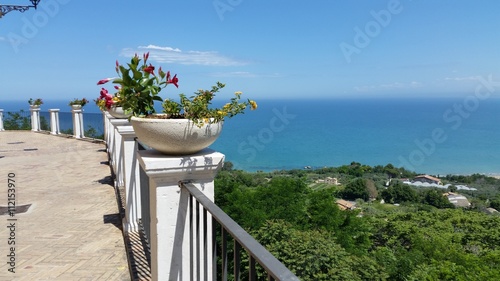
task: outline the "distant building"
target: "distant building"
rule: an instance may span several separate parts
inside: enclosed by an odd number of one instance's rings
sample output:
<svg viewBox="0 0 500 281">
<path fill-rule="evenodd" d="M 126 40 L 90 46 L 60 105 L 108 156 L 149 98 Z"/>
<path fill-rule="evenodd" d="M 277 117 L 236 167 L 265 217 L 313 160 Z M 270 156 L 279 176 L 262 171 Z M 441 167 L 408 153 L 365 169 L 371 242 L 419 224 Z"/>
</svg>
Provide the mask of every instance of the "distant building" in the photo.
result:
<svg viewBox="0 0 500 281">
<path fill-rule="evenodd" d="M 355 202 L 352 202 L 341 199 L 337 199 L 336 202 L 340 209 L 343 210 L 352 210 L 356 208 L 355 206 Z"/>
<path fill-rule="evenodd" d="M 337 178 L 327 177 L 326 176 L 325 182 L 329 184 L 339 185 L 337 184 L 339 184 Z"/>
<path fill-rule="evenodd" d="M 336 185 L 339 185 L 338 179 L 337 178 L 327 177 L 324 179 L 319 179 L 315 182 L 318 183 L 324 183 Z"/>
<path fill-rule="evenodd" d="M 486 213 L 491 214 L 497 214 L 500 212 L 495 209 L 490 207 L 491 208 L 487 208 L 486 211 Z"/>
<path fill-rule="evenodd" d="M 455 193 L 451 192 L 446 192 L 448 193 L 444 193 L 443 196 L 446 196 L 448 199 L 450 203 L 452 203 L 456 207 L 460 207 L 467 208 L 471 206 L 471 204 L 466 197 L 460 194 Z"/>
<path fill-rule="evenodd" d="M 416 176 L 413 180 L 413 182 L 417 182 L 428 183 L 433 184 L 442 185 L 442 183 L 440 179 L 432 176 L 426 175 L 418 175 L 420 176 Z"/>
</svg>

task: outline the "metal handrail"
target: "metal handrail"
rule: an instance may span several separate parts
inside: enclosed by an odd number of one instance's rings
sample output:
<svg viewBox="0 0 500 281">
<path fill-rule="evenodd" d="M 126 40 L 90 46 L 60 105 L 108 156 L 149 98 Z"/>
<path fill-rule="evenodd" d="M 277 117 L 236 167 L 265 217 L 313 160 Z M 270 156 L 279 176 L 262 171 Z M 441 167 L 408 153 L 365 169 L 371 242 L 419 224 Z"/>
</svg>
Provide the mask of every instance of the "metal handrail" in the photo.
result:
<svg viewBox="0 0 500 281">
<path fill-rule="evenodd" d="M 179 181 L 179 187 L 184 188 L 203 206 L 204 210 L 208 211 L 211 215 L 223 228 L 223 232 L 229 233 L 237 243 L 235 248 L 240 246 L 246 250 L 250 257 L 250 277 L 255 274 L 255 262 L 257 262 L 266 270 L 269 280 L 279 280 L 288 281 L 301 280 L 294 274 L 248 233 L 213 202 L 192 184 L 188 182 Z M 235 260 L 239 260 L 240 252 L 235 249 Z M 213 238 L 215 241 L 215 236 Z"/>
</svg>

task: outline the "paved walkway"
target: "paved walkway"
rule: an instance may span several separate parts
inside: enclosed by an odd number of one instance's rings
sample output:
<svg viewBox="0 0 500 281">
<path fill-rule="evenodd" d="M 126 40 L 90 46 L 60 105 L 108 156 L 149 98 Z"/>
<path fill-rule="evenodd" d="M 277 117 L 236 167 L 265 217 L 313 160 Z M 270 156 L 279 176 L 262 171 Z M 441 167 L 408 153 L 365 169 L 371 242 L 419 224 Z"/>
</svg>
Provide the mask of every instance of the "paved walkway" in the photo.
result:
<svg viewBox="0 0 500 281">
<path fill-rule="evenodd" d="M 130 276 L 117 202 L 114 189 L 110 184 L 110 172 L 103 144 L 25 131 L 2 131 L 0 135 L 0 206 L 8 206 L 8 195 L 14 194 L 8 191 L 8 178 L 15 179 L 15 205 L 32 204 L 28 211 L 22 214 L 17 213 L 12 217 L 8 214 L 0 216 L 0 280 L 130 280 Z M 15 265 L 15 273 L 8 272 Z M 9 265 L 10 260 L 16 262 Z"/>
</svg>

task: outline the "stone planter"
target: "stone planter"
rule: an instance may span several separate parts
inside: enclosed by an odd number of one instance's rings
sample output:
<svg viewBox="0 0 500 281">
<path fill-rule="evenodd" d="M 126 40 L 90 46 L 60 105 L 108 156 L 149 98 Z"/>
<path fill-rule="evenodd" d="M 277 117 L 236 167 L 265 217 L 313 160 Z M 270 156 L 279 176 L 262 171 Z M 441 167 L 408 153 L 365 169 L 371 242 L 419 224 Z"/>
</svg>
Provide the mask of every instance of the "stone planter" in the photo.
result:
<svg viewBox="0 0 500 281">
<path fill-rule="evenodd" d="M 200 127 L 196 126 L 193 122 L 187 119 L 167 119 L 141 118 L 133 116 L 131 119 L 131 123 L 140 142 L 164 154 L 171 155 L 187 155 L 196 153 L 211 145 L 219 136 L 222 130 L 223 122 L 205 124 Z"/>
<path fill-rule="evenodd" d="M 82 108 L 82 105 L 78 105 L 74 104 L 76 105 L 71 105 L 72 109 L 74 110 L 78 110 Z"/>
<path fill-rule="evenodd" d="M 113 117 L 119 119 L 125 119 L 129 118 L 132 114 L 126 114 L 123 109 L 122 107 L 112 106 L 109 110 L 108 108 L 108 113 Z"/>
</svg>

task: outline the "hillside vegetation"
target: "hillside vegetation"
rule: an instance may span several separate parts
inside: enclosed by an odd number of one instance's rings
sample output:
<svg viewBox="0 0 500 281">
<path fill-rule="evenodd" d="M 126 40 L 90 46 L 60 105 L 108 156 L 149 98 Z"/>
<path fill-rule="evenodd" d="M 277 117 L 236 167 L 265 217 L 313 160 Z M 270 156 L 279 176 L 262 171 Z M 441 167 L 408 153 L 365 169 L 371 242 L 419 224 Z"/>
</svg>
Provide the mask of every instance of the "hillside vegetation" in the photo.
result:
<svg viewBox="0 0 500 281">
<path fill-rule="evenodd" d="M 452 184 L 451 189 L 466 196 L 471 203 L 469 208 L 456 208 L 443 194 L 447 189 L 413 187 L 402 183 L 398 178 L 413 178 L 417 174 L 389 165 L 372 167 L 353 162 L 349 165 L 331 168 L 250 173 L 232 169 L 230 162 L 218 175 L 215 182 L 217 204 L 280 260 L 302 280 L 497 280 L 500 275 L 500 216 L 488 213 L 489 208 L 498 208 L 500 204 L 500 180 L 482 175 L 440 177 L 443 182 Z M 344 199 L 356 203 L 356 208 L 349 210 L 341 210 L 336 199 Z M 466 184 L 478 190 L 472 191 L 456 190 L 455 185 Z M 320 181 L 327 177 L 336 178 L 340 184 L 330 184 Z"/>
</svg>

